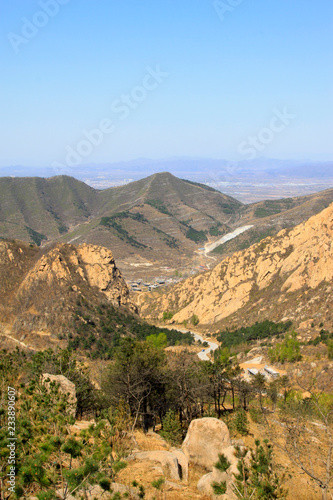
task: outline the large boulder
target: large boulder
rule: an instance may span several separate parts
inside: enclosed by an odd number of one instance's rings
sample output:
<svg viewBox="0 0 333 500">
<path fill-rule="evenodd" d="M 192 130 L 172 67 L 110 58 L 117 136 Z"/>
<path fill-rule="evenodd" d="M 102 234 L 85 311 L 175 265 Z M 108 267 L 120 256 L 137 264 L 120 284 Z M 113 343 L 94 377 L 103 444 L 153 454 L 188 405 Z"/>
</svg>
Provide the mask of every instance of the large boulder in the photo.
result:
<svg viewBox="0 0 333 500">
<path fill-rule="evenodd" d="M 190 463 L 196 464 L 204 467 L 209 470 L 212 470 L 213 465 L 217 462 L 219 454 L 223 452 L 224 449 L 230 446 L 230 436 L 229 431 L 225 423 L 215 418 L 205 418 L 193 420 L 190 425 L 185 439 L 183 443 L 182 448 Z"/>
<path fill-rule="evenodd" d="M 52 382 L 56 382 L 59 386 L 59 391 L 64 394 L 69 395 L 67 400 L 69 404 L 68 414 L 75 417 L 76 412 L 77 400 L 76 395 L 75 384 L 68 379 L 62 375 L 54 375 L 46 373 L 42 375 L 42 383 L 47 386 Z"/>
<path fill-rule="evenodd" d="M 229 461 L 230 465 L 226 472 L 222 472 L 213 467 L 213 471 L 203 476 L 202 476 L 197 484 L 197 489 L 203 494 L 208 496 L 214 500 L 237 500 L 237 496 L 235 495 L 233 486 L 232 485 L 234 477 L 239 472 L 237 468 L 238 460 L 235 454 L 236 450 L 234 446 L 229 446 L 223 450 L 223 454 L 227 459 Z M 215 495 L 212 486 L 213 483 L 220 483 L 225 481 L 226 485 L 226 494 L 221 496 L 222 495 Z M 249 460 L 249 454 L 244 458 L 248 462 Z M 244 450 L 244 447 L 239 447 L 243 450 Z"/>
<path fill-rule="evenodd" d="M 183 467 L 179 462 L 175 453 L 167 451 L 157 450 L 159 451 L 149 451 L 135 452 L 126 460 L 130 460 L 132 459 L 144 461 L 146 460 L 158 463 L 167 471 L 171 479 L 176 480 L 181 480 L 183 477 Z M 186 457 L 184 457 L 179 459 L 183 462 Z M 187 475 L 187 471 L 185 468 L 185 475 Z"/>
<path fill-rule="evenodd" d="M 176 458 L 178 462 L 178 470 L 179 476 L 182 481 L 187 482 L 188 480 L 188 472 L 189 464 L 188 459 L 184 452 L 180 449 L 172 449 L 172 453 Z"/>
<path fill-rule="evenodd" d="M 215 468 L 213 468 L 213 471 L 201 477 L 197 484 L 197 488 L 200 493 L 211 498 L 213 500 L 237 500 L 237 498 L 233 492 L 230 487 L 230 479 L 225 471 L 224 474 Z M 223 495 L 215 495 L 212 486 L 213 483 L 220 483 L 225 481 L 226 485 L 226 493 Z"/>
</svg>

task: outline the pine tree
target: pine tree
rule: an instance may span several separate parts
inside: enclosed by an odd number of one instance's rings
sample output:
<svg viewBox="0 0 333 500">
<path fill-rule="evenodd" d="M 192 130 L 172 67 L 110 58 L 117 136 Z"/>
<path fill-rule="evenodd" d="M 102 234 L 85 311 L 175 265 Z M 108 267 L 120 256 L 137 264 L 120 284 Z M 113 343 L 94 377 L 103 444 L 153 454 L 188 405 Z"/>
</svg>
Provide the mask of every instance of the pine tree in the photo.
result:
<svg viewBox="0 0 333 500">
<path fill-rule="evenodd" d="M 161 436 L 173 445 L 177 445 L 181 443 L 182 439 L 182 431 L 181 426 L 178 420 L 174 411 L 170 409 L 165 416 L 163 420 L 163 428 L 160 434 Z"/>
</svg>

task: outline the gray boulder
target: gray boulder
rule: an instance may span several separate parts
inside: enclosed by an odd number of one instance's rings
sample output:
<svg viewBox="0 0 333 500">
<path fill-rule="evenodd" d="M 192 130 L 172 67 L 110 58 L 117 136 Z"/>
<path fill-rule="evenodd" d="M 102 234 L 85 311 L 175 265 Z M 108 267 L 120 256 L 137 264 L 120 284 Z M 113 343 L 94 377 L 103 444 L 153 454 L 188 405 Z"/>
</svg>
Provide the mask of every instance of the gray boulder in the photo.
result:
<svg viewBox="0 0 333 500">
<path fill-rule="evenodd" d="M 178 461 L 176 454 L 172 452 L 161 450 L 151 451 L 136 452 L 126 459 L 129 460 L 133 459 L 138 460 L 146 460 L 154 462 L 159 464 L 166 469 L 171 479 L 176 480 L 181 480 L 182 473 L 181 472 L 182 468 Z"/>
<path fill-rule="evenodd" d="M 235 494 L 233 485 L 234 475 L 238 473 L 237 466 L 238 460 L 235 455 L 235 451 L 236 451 L 234 446 L 229 446 L 223 450 L 223 455 L 227 458 L 230 463 L 230 467 L 228 468 L 226 472 L 222 472 L 214 467 L 213 468 L 212 472 L 209 473 L 202 476 L 197 484 L 197 489 L 203 494 L 208 496 L 214 500 L 237 500 L 237 496 Z M 220 483 L 225 481 L 226 485 L 226 491 L 225 495 L 215 495 L 212 486 L 213 483 Z M 249 459 L 247 454 L 247 458 L 245 460 Z"/>
<path fill-rule="evenodd" d="M 211 471 L 218 459 L 218 455 L 223 452 L 224 449 L 230 446 L 230 436 L 229 431 L 225 423 L 215 418 L 205 418 L 193 420 L 190 425 L 185 439 L 182 446 L 182 450 L 187 457 L 190 463 L 202 466 Z"/>
</svg>

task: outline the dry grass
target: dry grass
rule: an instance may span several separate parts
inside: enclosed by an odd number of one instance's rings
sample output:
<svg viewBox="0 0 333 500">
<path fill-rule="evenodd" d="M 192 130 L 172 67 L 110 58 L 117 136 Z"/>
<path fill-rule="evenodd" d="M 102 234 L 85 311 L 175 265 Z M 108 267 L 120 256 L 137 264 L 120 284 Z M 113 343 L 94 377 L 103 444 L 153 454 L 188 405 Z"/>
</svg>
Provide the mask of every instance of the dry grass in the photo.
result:
<svg viewBox="0 0 333 500">
<path fill-rule="evenodd" d="M 299 471 L 293 464 L 288 456 L 276 446 L 274 446 L 274 457 L 275 463 L 283 466 L 286 473 L 292 477 L 287 477 L 284 486 L 288 491 L 287 500 L 321 500 L 321 492 L 316 486 L 314 482 L 310 480 L 307 476 Z M 245 445 L 254 448 L 255 446 L 254 441 L 259 438 L 261 441 L 266 438 L 271 442 L 272 442 L 268 434 L 262 426 L 250 422 L 250 435 L 242 438 Z M 281 428 L 277 424 L 273 428 L 274 441 L 278 444 L 282 444 L 282 439 Z"/>
<path fill-rule="evenodd" d="M 166 441 L 157 434 L 152 432 L 144 433 L 139 431 L 135 431 L 134 436 L 140 450 L 143 451 L 147 451 L 162 450 L 166 451 L 170 450 L 170 447 Z"/>
</svg>

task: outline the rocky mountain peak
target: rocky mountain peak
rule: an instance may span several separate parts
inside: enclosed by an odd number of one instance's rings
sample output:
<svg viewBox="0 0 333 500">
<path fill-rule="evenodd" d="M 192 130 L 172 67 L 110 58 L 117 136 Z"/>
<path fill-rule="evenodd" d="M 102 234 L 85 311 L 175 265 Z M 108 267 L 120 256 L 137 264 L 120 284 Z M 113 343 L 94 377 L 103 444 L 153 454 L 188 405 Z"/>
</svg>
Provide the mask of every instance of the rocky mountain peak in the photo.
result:
<svg viewBox="0 0 333 500">
<path fill-rule="evenodd" d="M 50 285 L 66 285 L 70 286 L 75 290 L 80 290 L 83 284 L 96 288 L 105 295 L 112 305 L 119 306 L 129 306 L 133 311 L 133 306 L 129 298 L 129 291 L 123 278 L 119 270 L 116 266 L 111 250 L 96 245 L 88 244 L 84 244 L 76 246 L 69 244 L 59 244 L 40 258 L 28 273 L 22 282 L 18 292 L 24 295 L 31 286 L 36 286 L 36 283 L 42 283 Z"/>
</svg>

